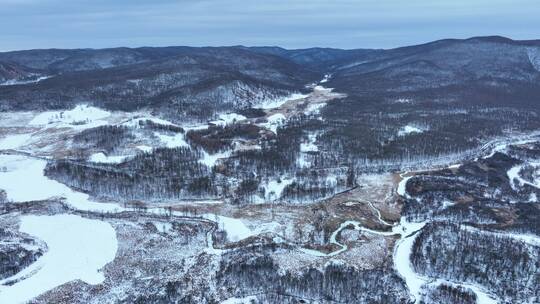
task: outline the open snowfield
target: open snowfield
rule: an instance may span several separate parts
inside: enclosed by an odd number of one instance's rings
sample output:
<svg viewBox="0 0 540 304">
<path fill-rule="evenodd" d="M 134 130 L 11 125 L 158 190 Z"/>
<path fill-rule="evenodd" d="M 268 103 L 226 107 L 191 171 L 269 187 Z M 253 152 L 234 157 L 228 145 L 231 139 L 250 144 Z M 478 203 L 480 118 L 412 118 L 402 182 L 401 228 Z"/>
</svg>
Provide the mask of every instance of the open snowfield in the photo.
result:
<svg viewBox="0 0 540 304">
<path fill-rule="evenodd" d="M 158 132 L 154 133 L 167 148 L 185 147 L 189 147 L 189 144 L 185 141 L 185 137 L 183 133 L 178 133 L 174 135 L 170 135 L 162 134 Z"/>
<path fill-rule="evenodd" d="M 16 134 L 14 135 L 8 135 L 7 137 L 0 139 L 0 150 L 5 149 L 17 149 L 24 145 L 29 141 L 32 136 L 32 134 Z"/>
<path fill-rule="evenodd" d="M 120 211 L 122 208 L 114 204 L 109 204 L 92 202 L 87 194 L 75 191 L 61 183 L 52 180 L 43 175 L 46 164 L 46 160 L 17 155 L 0 155 L 0 168 L 6 168 L 0 172 L 0 187 L 6 191 L 8 200 L 19 202 L 42 200 L 54 197 L 63 197 L 69 205 L 77 209 L 83 210 L 100 211 Z"/>
<path fill-rule="evenodd" d="M 110 112 L 94 107 L 86 105 L 77 105 L 74 109 L 66 111 L 52 111 L 44 112 L 36 116 L 30 123 L 30 125 L 34 125 L 65 124 L 70 125 L 79 124 L 86 125 L 92 123 L 92 127 L 97 122 L 110 116 L 111 114 Z"/>
<path fill-rule="evenodd" d="M 220 229 L 224 230 L 227 234 L 227 238 L 229 241 L 236 242 L 254 235 L 256 234 L 250 229 L 239 219 L 224 216 L 213 214 L 204 214 L 203 217 L 210 220 L 215 221 L 218 225 Z"/>
<path fill-rule="evenodd" d="M 23 303 L 49 290 L 68 282 L 75 280 L 81 280 L 89 284 L 98 284 L 104 281 L 104 274 L 99 270 L 115 258 L 117 247 L 117 241 L 115 231 L 110 224 L 101 221 L 86 219 L 79 216 L 65 214 L 52 216 L 25 216 L 21 218 L 20 230 L 42 240 L 47 244 L 48 250 L 42 257 L 25 269 L 7 280 L 21 280 L 10 286 L 0 286 L 0 303 Z"/>
</svg>

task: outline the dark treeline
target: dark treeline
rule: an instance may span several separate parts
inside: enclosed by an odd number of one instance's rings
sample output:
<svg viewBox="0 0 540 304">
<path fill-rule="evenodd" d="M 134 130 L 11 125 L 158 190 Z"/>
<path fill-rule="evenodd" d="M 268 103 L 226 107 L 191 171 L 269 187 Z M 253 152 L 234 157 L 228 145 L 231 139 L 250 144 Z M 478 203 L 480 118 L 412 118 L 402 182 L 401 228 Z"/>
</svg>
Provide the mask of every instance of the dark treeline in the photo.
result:
<svg viewBox="0 0 540 304">
<path fill-rule="evenodd" d="M 102 150 L 108 153 L 114 152 L 119 147 L 130 139 L 134 138 L 129 128 L 121 126 L 106 125 L 108 126 L 101 126 L 94 128 L 84 130 L 73 137 L 73 143 Z"/>
<path fill-rule="evenodd" d="M 409 219 L 415 221 L 435 220 L 442 221 L 450 221 L 456 223 L 475 223 L 512 231 L 540 235 L 540 225 L 537 221 L 540 217 L 540 209 L 536 203 L 530 201 L 531 194 L 538 195 L 540 190 L 533 187 L 520 187 L 516 189 L 512 188 L 507 172 L 514 166 L 520 164 L 519 160 L 502 153 L 496 153 L 492 157 L 475 161 L 466 162 L 457 169 L 445 169 L 415 176 L 409 180 L 406 186 L 407 192 L 414 198 L 406 200 L 403 213 Z M 515 146 L 512 150 L 516 150 Z"/>
<path fill-rule="evenodd" d="M 469 104 L 459 105 L 452 103 L 414 102 L 415 101 L 401 103 L 386 101 L 382 98 L 353 96 L 342 100 L 329 103 L 322 111 L 324 120 L 319 124 L 322 131 L 317 141 L 324 149 L 338 154 L 340 160 L 355 163 L 360 170 L 369 168 L 372 164 L 380 168 L 389 163 L 428 162 L 430 158 L 460 154 L 476 148 L 489 139 L 503 135 L 506 130 L 534 130 L 540 128 L 540 122 L 537 112 L 505 106 L 487 108 Z M 422 132 L 402 133 L 406 126 L 417 128 Z M 394 169 L 400 169 L 397 165 Z"/>
<path fill-rule="evenodd" d="M 343 265 L 328 264 L 322 270 L 310 268 L 297 273 L 281 272 L 277 270 L 281 267 L 272 258 L 272 248 L 263 248 L 261 253 L 258 249 L 243 249 L 224 256 L 218 274 L 218 285 L 228 287 L 235 296 L 240 297 L 252 294 L 261 294 L 270 303 L 294 303 L 301 299 L 308 302 L 313 301 L 325 303 L 406 303 L 408 299 L 408 294 L 402 280 L 392 272 L 383 269 L 361 270 Z"/>
<path fill-rule="evenodd" d="M 477 304 L 477 296 L 472 290 L 464 288 L 460 286 L 454 286 L 443 283 L 434 288 L 429 289 L 427 295 L 422 299 L 421 303 L 424 304 Z"/>
<path fill-rule="evenodd" d="M 207 167 L 199 163 L 200 153 L 196 150 L 181 147 L 172 149 L 165 148 L 157 149 L 152 153 L 142 153 L 121 164 L 103 164 L 97 165 L 63 160 L 49 163 L 46 168 L 45 174 L 70 186 L 90 193 L 99 197 L 109 197 L 123 200 L 140 199 L 156 199 L 202 197 L 216 196 L 217 191 Z"/>
<path fill-rule="evenodd" d="M 229 149 L 231 149 L 233 140 L 248 141 L 254 141 L 266 139 L 267 132 L 264 132 L 262 128 L 252 124 L 230 124 L 232 125 L 220 126 L 210 126 L 209 128 L 200 130 L 191 130 L 187 133 L 187 137 L 191 144 L 202 148 L 209 153 L 215 153 Z"/>
<path fill-rule="evenodd" d="M 44 242 L 31 238 L 27 235 L 22 234 L 18 232 L 14 232 L 0 227 L 0 280 L 10 277 L 14 275 L 34 262 L 46 252 L 47 248 Z"/>
<path fill-rule="evenodd" d="M 138 125 L 142 128 L 146 128 L 151 130 L 160 131 L 165 131 L 179 133 L 184 133 L 184 129 L 181 127 L 175 125 L 169 124 L 165 124 L 157 123 L 151 120 L 139 120 Z"/>
</svg>

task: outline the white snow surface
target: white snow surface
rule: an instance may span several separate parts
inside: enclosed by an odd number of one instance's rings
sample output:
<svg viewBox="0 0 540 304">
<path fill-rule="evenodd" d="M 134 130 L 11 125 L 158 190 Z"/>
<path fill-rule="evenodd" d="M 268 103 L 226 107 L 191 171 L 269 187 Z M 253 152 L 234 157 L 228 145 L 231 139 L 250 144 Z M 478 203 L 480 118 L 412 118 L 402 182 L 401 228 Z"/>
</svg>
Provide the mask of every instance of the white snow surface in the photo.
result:
<svg viewBox="0 0 540 304">
<path fill-rule="evenodd" d="M 399 98 L 395 100 L 395 103 L 410 103 L 412 100 L 408 98 Z"/>
<path fill-rule="evenodd" d="M 250 304 L 257 301 L 257 297 L 253 296 L 248 296 L 246 297 L 240 298 L 232 297 L 220 302 L 220 304 Z"/>
<path fill-rule="evenodd" d="M 306 115 L 313 114 L 319 114 L 321 109 L 325 107 L 328 104 L 324 102 L 322 103 L 313 103 L 309 104 L 304 112 Z"/>
<path fill-rule="evenodd" d="M 277 128 L 283 124 L 285 122 L 286 118 L 283 114 L 279 113 L 277 113 L 268 117 L 266 123 L 261 124 L 261 126 L 266 128 L 277 134 Z"/>
<path fill-rule="evenodd" d="M 105 279 L 101 269 L 115 258 L 118 246 L 115 231 L 110 224 L 97 220 L 86 219 L 75 215 L 62 214 L 51 216 L 25 216 L 21 217 L 20 231 L 27 233 L 44 241 L 47 245 L 48 249 L 45 254 L 32 264 L 14 276 L 5 280 L 21 279 L 16 283 L 10 286 L 0 286 L 0 303 L 24 303 L 49 290 L 74 280 L 81 280 L 89 284 L 101 284 Z"/>
<path fill-rule="evenodd" d="M 406 185 L 408 181 L 412 176 L 408 176 L 410 177 L 406 177 L 402 178 L 402 179 L 398 185 L 397 190 L 397 194 L 403 197 L 404 197 L 408 198 L 409 196 L 406 191 Z"/>
<path fill-rule="evenodd" d="M 289 101 L 300 99 L 302 99 L 307 97 L 310 95 L 295 93 L 292 94 L 287 96 L 274 99 L 265 101 L 261 104 L 253 108 L 268 109 L 273 109 L 281 107 L 284 104 Z"/>
<path fill-rule="evenodd" d="M 406 125 L 398 130 L 398 136 L 404 136 L 415 133 L 423 133 L 425 130 L 416 126 L 410 125 Z"/>
<path fill-rule="evenodd" d="M 421 288 L 426 282 L 426 280 L 420 276 L 416 274 L 410 262 L 410 256 L 417 233 L 415 233 L 424 227 L 425 223 L 409 223 L 402 218 L 400 228 L 401 226 L 401 239 L 396 244 L 394 252 L 394 266 L 397 272 L 403 277 L 411 295 L 414 297 L 416 304 L 419 301 L 421 293 Z"/>
<path fill-rule="evenodd" d="M 8 80 L 2 83 L 0 83 L 0 86 L 18 85 L 25 84 L 36 83 L 49 78 L 52 76 L 41 76 L 36 79 L 32 80 L 18 80 L 14 79 Z"/>
<path fill-rule="evenodd" d="M 234 113 L 230 113 L 226 114 L 223 114 L 219 115 L 219 119 L 210 123 L 212 123 L 219 126 L 225 126 L 237 122 L 241 121 L 246 120 L 246 117 L 242 115 Z"/>
<path fill-rule="evenodd" d="M 324 77 L 319 83 L 323 84 L 329 81 L 332 75 L 330 74 L 326 74 Z"/>
<path fill-rule="evenodd" d="M 64 197 L 66 202 L 74 208 L 82 210 L 110 212 L 124 210 L 116 204 L 98 203 L 90 201 L 88 195 L 80 192 L 75 191 L 65 185 L 44 176 L 45 160 L 16 155 L 0 155 L 0 168 L 5 167 L 6 171 L 0 171 L 0 187 L 6 191 L 8 200 L 19 202 L 42 200 L 54 197 Z"/>
<path fill-rule="evenodd" d="M 209 168 L 213 168 L 216 164 L 219 159 L 226 158 L 230 157 L 231 153 L 231 151 L 227 150 L 228 151 L 219 152 L 214 154 L 210 154 L 205 151 L 203 151 L 203 157 L 199 162 L 205 165 Z"/>
<path fill-rule="evenodd" d="M 153 147 L 145 145 L 140 145 L 135 147 L 143 152 L 148 153 L 153 151 Z"/>
<path fill-rule="evenodd" d="M 173 227 L 172 223 L 168 222 L 166 222 L 154 221 L 153 224 L 158 231 L 162 233 L 167 233 L 171 231 Z"/>
<path fill-rule="evenodd" d="M 167 135 L 156 132 L 154 133 L 167 148 L 185 147 L 189 147 L 189 144 L 185 141 L 185 137 L 184 134 L 180 133 L 176 133 L 175 135 Z"/>
<path fill-rule="evenodd" d="M 227 234 L 227 240 L 235 242 L 257 234 L 250 229 L 239 219 L 213 214 L 204 214 L 202 217 L 216 222 L 221 230 L 224 230 Z"/>
<path fill-rule="evenodd" d="M 275 200 L 281 198 L 283 192 L 286 187 L 291 184 L 295 181 L 294 178 L 282 178 L 279 180 L 273 180 L 267 181 L 265 185 L 263 186 L 265 190 L 265 199 L 271 200 Z"/>
<path fill-rule="evenodd" d="M 130 157 L 131 156 L 108 156 L 101 152 L 97 153 L 95 153 L 91 155 L 89 159 L 91 162 L 100 163 L 121 163 L 125 161 L 126 159 Z"/>
<path fill-rule="evenodd" d="M 34 126 L 54 124 L 56 126 L 68 126 L 83 125 L 86 127 L 93 127 L 105 124 L 107 123 L 101 120 L 110 116 L 110 112 L 94 107 L 86 105 L 77 105 L 74 109 L 66 111 L 48 111 L 39 114 L 31 120 L 29 124 Z"/>
<path fill-rule="evenodd" d="M 17 149 L 20 147 L 25 145 L 30 139 L 32 135 L 33 134 L 15 134 L 13 135 L 9 135 L 6 137 L 2 139 L 0 139 L 0 150 L 7 149 Z"/>
</svg>

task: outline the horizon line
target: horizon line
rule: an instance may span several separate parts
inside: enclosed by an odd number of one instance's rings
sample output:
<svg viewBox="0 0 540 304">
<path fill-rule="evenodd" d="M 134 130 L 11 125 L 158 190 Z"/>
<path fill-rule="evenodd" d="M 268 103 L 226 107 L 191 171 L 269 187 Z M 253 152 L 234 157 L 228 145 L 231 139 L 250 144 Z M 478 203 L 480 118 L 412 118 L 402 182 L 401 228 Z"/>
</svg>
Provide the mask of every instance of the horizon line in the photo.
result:
<svg viewBox="0 0 540 304">
<path fill-rule="evenodd" d="M 125 48 L 130 49 L 153 48 L 172 48 L 176 47 L 197 48 L 242 48 L 278 48 L 289 51 L 313 49 L 331 49 L 348 51 L 355 50 L 389 50 L 422 45 L 445 41 L 464 41 L 478 39 L 484 39 L 489 38 L 494 39 L 507 40 L 507 42 L 527 43 L 536 42 L 540 42 L 540 38 L 528 39 L 516 39 L 503 35 L 493 34 L 495 35 L 472 36 L 467 38 L 444 38 L 421 42 L 414 44 L 407 44 L 399 46 L 387 48 L 367 47 L 345 48 L 326 46 L 314 46 L 299 48 L 289 48 L 277 45 L 245 45 L 243 44 L 227 45 L 153 45 L 127 46 L 123 45 L 107 47 L 87 47 L 65 48 L 60 47 L 38 48 L 22 49 L 4 50 L 0 50 L 0 53 L 20 52 L 29 51 L 66 50 L 97 50 L 120 49 Z"/>
</svg>

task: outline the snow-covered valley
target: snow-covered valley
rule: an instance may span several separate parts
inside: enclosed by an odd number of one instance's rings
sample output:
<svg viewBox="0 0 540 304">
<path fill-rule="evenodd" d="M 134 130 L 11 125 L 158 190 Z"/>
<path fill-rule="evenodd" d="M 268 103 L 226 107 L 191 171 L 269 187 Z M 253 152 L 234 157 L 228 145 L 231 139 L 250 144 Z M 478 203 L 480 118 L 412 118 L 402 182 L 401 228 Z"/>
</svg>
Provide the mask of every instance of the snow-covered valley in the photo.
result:
<svg viewBox="0 0 540 304">
<path fill-rule="evenodd" d="M 423 74 L 423 67 L 403 54 L 404 67 L 381 56 L 374 62 L 344 56 L 332 68 L 316 66 L 297 74 L 302 65 L 287 60 L 311 60 L 309 55 L 289 58 L 283 63 L 278 55 L 231 47 L 217 65 L 200 63 L 220 52 L 211 49 L 202 57 L 185 54 L 150 68 L 154 59 L 138 62 L 136 73 L 130 65 L 115 68 L 113 60 L 101 62 L 103 71 L 77 72 L 81 79 L 69 79 L 70 73 L 24 83 L 13 79 L 3 83 L 0 92 L 5 100 L 0 113 L 0 303 L 325 303 L 461 303 L 537 303 L 540 298 L 538 286 L 540 169 L 540 128 L 537 112 L 495 100 L 492 107 L 482 107 L 460 98 L 459 91 L 437 99 L 438 86 L 447 83 L 462 88 L 449 71 L 443 79 Z M 527 61 L 525 74 L 536 68 L 537 55 L 532 47 L 518 57 Z M 36 107 L 18 103 L 20 96 L 35 98 Z M 413 71 L 419 75 L 402 83 L 397 80 Z M 481 91 L 473 98 L 498 95 Z M 63 82 L 72 85 L 72 90 L 58 89 Z M 267 63 L 280 61 L 277 71 Z M 165 66 L 175 73 L 161 73 Z M 239 53 L 246 61 L 235 62 Z M 449 70 L 453 64 L 439 64 Z"/>
</svg>

